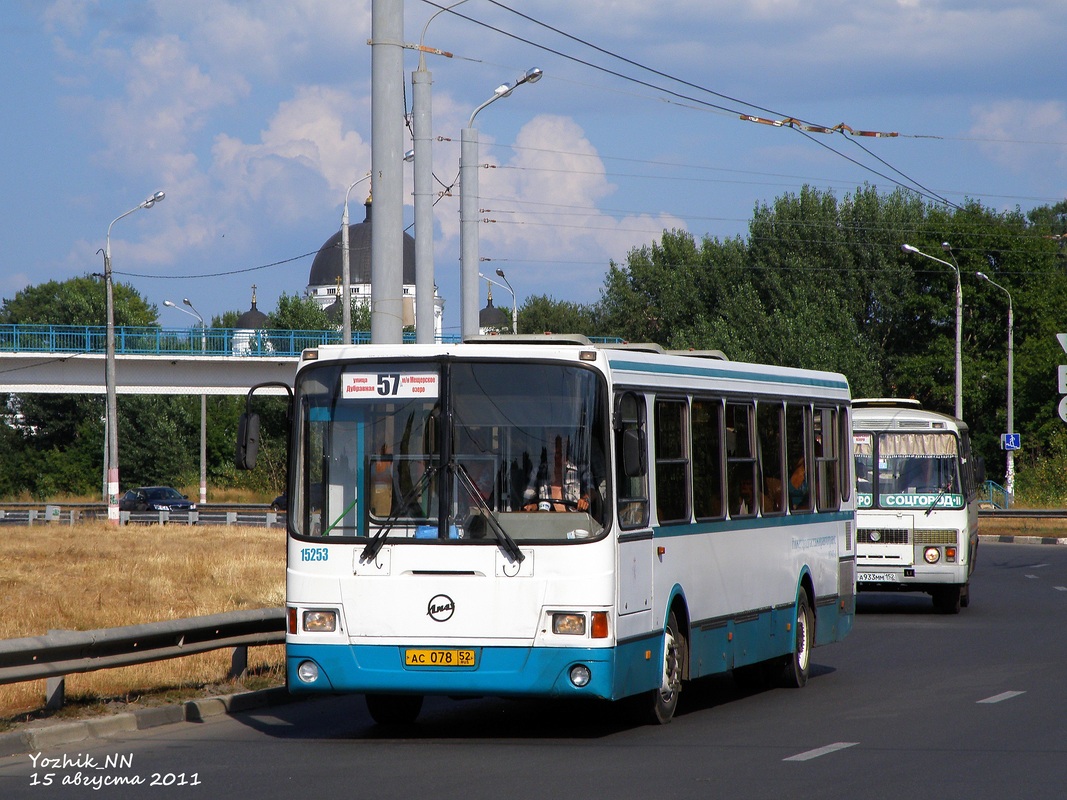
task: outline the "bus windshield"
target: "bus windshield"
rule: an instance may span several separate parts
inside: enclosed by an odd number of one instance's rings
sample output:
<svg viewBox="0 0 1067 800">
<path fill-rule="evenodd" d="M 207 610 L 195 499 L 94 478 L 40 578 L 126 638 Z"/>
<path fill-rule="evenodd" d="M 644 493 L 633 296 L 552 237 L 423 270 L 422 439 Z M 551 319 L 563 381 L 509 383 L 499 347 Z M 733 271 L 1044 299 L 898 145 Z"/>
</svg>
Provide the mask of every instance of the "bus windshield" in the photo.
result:
<svg viewBox="0 0 1067 800">
<path fill-rule="evenodd" d="M 959 508 L 963 506 L 963 496 L 960 488 L 958 442 L 953 433 L 901 432 L 897 433 L 882 433 L 877 436 L 877 452 L 872 451 L 873 436 L 857 434 L 855 438 L 855 451 L 860 492 L 877 495 L 876 508 L 922 507 L 936 502 L 938 507 Z M 915 495 L 927 495 L 926 499 L 915 499 Z"/>
<path fill-rule="evenodd" d="M 430 361 L 328 363 L 301 371 L 296 389 L 298 424 L 294 455 L 289 527 L 299 536 L 388 537 L 388 542 L 493 543 L 500 540 L 565 542 L 594 538 L 604 530 L 608 490 L 604 458 L 607 440 L 606 391 L 603 378 L 592 369 L 557 363 L 434 360 Z"/>
</svg>

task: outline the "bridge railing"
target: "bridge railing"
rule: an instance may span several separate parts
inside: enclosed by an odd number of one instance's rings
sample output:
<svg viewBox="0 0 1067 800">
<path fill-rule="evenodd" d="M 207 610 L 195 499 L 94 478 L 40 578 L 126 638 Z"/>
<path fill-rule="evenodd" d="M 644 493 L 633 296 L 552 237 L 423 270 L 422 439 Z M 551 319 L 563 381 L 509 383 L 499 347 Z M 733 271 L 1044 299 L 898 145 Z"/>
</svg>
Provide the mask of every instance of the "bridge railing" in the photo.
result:
<svg viewBox="0 0 1067 800">
<path fill-rule="evenodd" d="M 304 348 L 341 343 L 341 333 L 337 331 L 267 329 L 261 330 L 216 328 L 143 326 L 115 326 L 115 345 L 117 354 L 143 355 L 276 356 L 299 356 Z M 94 353 L 103 354 L 106 349 L 106 326 L 42 325 L 22 325 L 0 324 L 0 352 Z M 370 342 L 369 332 L 353 332 L 353 343 Z"/>
</svg>

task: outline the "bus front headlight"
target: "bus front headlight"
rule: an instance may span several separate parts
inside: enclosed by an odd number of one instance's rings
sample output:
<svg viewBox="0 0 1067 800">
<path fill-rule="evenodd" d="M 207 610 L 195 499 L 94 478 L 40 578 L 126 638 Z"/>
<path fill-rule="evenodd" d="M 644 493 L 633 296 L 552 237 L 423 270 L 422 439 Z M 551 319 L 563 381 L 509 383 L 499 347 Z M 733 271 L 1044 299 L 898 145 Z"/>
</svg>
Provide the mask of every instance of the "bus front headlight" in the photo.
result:
<svg viewBox="0 0 1067 800">
<path fill-rule="evenodd" d="M 924 560 L 929 564 L 936 564 L 940 559 L 940 550 L 936 547 L 927 547 L 924 551 Z"/>
<path fill-rule="evenodd" d="M 586 618 L 584 614 L 576 613 L 554 613 L 552 616 L 552 629 L 554 634 L 575 635 L 585 635 L 586 629 Z"/>
<path fill-rule="evenodd" d="M 332 610 L 308 610 L 303 613 L 303 630 L 306 632 L 334 632 L 337 628 L 336 611 Z"/>
</svg>

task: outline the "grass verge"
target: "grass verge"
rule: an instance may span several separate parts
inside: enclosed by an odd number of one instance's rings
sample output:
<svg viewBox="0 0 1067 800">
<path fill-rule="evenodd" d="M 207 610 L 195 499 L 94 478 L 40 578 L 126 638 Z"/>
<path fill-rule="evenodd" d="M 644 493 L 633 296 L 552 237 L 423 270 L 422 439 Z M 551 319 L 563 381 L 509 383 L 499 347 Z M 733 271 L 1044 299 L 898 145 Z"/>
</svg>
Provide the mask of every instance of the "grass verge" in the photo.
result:
<svg viewBox="0 0 1067 800">
<path fill-rule="evenodd" d="M 0 528 L 0 599 L 8 613 L 0 618 L 0 640 L 40 635 L 52 630 L 93 630 L 232 611 L 284 605 L 285 533 L 277 529 L 246 527 L 157 525 L 116 527 L 98 523 L 76 526 L 46 525 Z M 284 649 L 279 645 L 249 648 L 249 675 L 237 683 L 226 682 L 232 651 L 222 650 L 152 663 L 67 676 L 66 683 L 67 706 L 55 716 L 78 717 L 180 701 L 200 696 L 281 685 L 284 681 Z M 45 680 L 0 685 L 0 731 L 53 714 L 44 710 Z"/>
</svg>

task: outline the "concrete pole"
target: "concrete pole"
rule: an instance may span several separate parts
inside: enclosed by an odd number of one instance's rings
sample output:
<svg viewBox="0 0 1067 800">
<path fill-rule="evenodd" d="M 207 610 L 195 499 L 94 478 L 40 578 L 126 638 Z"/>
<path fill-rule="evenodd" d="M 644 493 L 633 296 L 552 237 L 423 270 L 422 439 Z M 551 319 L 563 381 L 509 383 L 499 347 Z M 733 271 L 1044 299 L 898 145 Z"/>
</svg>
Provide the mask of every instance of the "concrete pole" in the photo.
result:
<svg viewBox="0 0 1067 800">
<path fill-rule="evenodd" d="M 372 0 L 372 170 L 374 189 L 374 211 L 372 215 L 371 282 L 371 337 L 373 343 L 400 344 L 403 338 L 403 156 L 404 109 L 403 94 L 403 0 Z"/>
<path fill-rule="evenodd" d="M 478 290 L 479 252 L 478 229 L 479 220 L 478 209 L 478 175 L 479 143 L 477 130 L 469 127 L 461 130 L 460 183 L 460 219 L 461 261 L 460 289 L 461 297 L 461 338 L 478 335 Z"/>
<path fill-rule="evenodd" d="M 413 106 L 415 239 L 416 281 L 415 287 L 416 321 L 416 342 L 422 344 L 434 343 L 435 339 L 434 311 L 435 307 L 434 289 L 432 151 L 432 107 L 431 94 L 432 76 L 420 61 L 420 68 L 412 73 Z"/>
<path fill-rule="evenodd" d="M 351 315 L 351 294 L 350 290 L 351 280 L 349 230 L 349 218 L 348 195 L 347 192 L 343 210 L 341 227 L 342 245 L 342 294 L 340 299 L 342 303 L 342 344 L 352 344 Z M 350 192 L 355 184 L 349 187 Z"/>
</svg>

